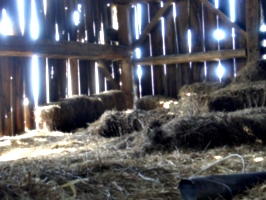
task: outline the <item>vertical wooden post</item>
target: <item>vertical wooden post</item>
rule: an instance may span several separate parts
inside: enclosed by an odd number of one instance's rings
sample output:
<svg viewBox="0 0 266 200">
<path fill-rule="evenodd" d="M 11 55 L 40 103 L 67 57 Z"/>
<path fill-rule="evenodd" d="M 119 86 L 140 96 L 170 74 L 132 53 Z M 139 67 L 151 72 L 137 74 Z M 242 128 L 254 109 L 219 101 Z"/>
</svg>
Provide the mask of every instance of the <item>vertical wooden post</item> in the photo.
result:
<svg viewBox="0 0 266 200">
<path fill-rule="evenodd" d="M 121 74 L 122 90 L 125 94 L 127 99 L 127 108 L 133 108 L 134 102 L 135 92 L 133 88 L 134 78 L 133 68 L 132 63 L 130 58 L 127 59 L 122 61 L 121 64 L 121 69 L 122 73 Z M 130 6 L 128 5 L 118 5 L 117 8 L 118 20 L 119 26 L 118 33 L 119 41 L 120 45 L 123 45 L 130 46 L 132 42 L 131 34 L 130 21 L 129 23 L 130 17 L 129 15 L 130 11 Z"/>
<path fill-rule="evenodd" d="M 246 22 L 247 42 L 247 58 L 248 62 L 250 62 L 255 61 L 260 59 L 260 54 L 259 39 L 259 35 L 260 15 L 260 1 L 258 0 L 246 0 Z"/>
</svg>

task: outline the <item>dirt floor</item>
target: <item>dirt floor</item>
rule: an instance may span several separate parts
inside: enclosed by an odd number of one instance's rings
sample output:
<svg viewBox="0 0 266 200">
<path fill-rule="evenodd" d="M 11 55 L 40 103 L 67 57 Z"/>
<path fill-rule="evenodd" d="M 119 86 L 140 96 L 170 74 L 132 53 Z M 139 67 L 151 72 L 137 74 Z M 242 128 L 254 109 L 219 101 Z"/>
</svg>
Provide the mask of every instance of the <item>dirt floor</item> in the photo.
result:
<svg viewBox="0 0 266 200">
<path fill-rule="evenodd" d="M 157 150 L 146 152 L 145 145 L 141 145 L 137 148 L 126 144 L 131 141 L 130 134 L 119 137 L 106 138 L 94 133 L 95 127 L 92 123 L 89 128 L 76 130 L 72 133 L 50 132 L 32 131 L 19 136 L 1 138 L 0 143 L 0 177 L 0 199 L 7 199 L 105 199 L 145 199 L 149 200 L 182 199 L 177 186 L 182 178 L 189 177 L 210 164 L 231 154 L 238 154 L 244 157 L 247 172 L 257 172 L 266 171 L 266 147 L 259 142 L 237 146 L 225 146 L 211 149 L 193 150 L 186 148 L 177 148 L 171 152 Z M 241 173 L 242 169 L 241 159 L 234 157 L 210 168 L 201 175 Z M 233 199 L 237 200 L 244 199 L 248 200 L 252 199 L 261 200 L 266 199 L 266 182 L 248 190 Z"/>
</svg>

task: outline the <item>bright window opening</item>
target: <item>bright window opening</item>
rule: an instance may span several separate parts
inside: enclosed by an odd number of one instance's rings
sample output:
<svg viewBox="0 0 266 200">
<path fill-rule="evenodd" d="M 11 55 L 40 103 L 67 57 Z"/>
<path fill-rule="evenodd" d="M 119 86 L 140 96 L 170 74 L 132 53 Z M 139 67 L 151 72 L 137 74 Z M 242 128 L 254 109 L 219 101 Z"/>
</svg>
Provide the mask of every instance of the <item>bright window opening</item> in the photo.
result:
<svg viewBox="0 0 266 200">
<path fill-rule="evenodd" d="M 19 18 L 19 22 L 22 36 L 23 35 L 24 35 L 25 26 L 25 22 L 24 9 L 24 0 L 17 0 L 18 12 Z"/>
<path fill-rule="evenodd" d="M 260 28 L 261 33 L 262 32 L 266 32 L 266 25 L 263 23 Z"/>
<path fill-rule="evenodd" d="M 31 21 L 30 26 L 31 36 L 34 40 L 38 39 L 39 35 L 39 25 L 37 17 L 36 7 L 35 0 L 32 0 L 31 3 Z"/>
<path fill-rule="evenodd" d="M 0 31 L 2 35 L 13 35 L 12 23 L 5 9 L 2 9 L 2 19 L 0 23 Z"/>
<path fill-rule="evenodd" d="M 217 66 L 216 73 L 218 77 L 220 82 L 221 82 L 221 80 L 225 72 L 225 70 L 223 66 L 221 64 L 219 60 L 218 68 Z"/>
<path fill-rule="evenodd" d="M 79 24 L 80 20 L 80 15 L 78 11 L 75 11 L 73 15 L 74 24 L 77 26 Z"/>
<path fill-rule="evenodd" d="M 225 38 L 225 32 L 223 30 L 219 29 L 218 29 L 216 30 L 215 30 L 214 34 L 214 38 L 219 41 Z"/>
</svg>

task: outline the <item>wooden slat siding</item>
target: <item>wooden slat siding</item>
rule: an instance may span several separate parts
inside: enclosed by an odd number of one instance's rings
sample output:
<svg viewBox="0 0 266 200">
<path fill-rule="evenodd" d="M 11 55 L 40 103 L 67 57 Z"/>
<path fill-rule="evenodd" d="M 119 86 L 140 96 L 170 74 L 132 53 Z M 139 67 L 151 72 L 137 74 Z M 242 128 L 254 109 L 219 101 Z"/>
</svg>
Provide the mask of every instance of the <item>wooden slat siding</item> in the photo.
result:
<svg viewBox="0 0 266 200">
<path fill-rule="evenodd" d="M 246 0 L 246 20 L 247 40 L 247 53 L 248 59 L 247 57 L 248 62 L 256 61 L 257 60 L 261 58 L 260 51 L 259 42 L 259 38 L 260 12 L 260 5 L 259 7 L 260 1 L 248 0 Z"/>
<path fill-rule="evenodd" d="M 165 39 L 166 55 L 174 54 L 177 52 L 176 42 L 176 31 L 173 13 L 173 5 L 169 8 L 168 12 L 166 12 L 164 16 L 165 20 L 165 32 L 166 36 Z M 167 87 L 168 92 L 168 96 L 176 98 L 177 96 L 177 82 L 176 78 L 178 77 L 174 76 L 177 74 L 177 68 L 176 64 L 170 64 L 172 65 L 167 65 L 167 81 L 168 89 Z"/>
<path fill-rule="evenodd" d="M 65 9 L 66 22 L 65 27 L 66 25 L 66 33 L 69 34 L 69 40 L 72 41 L 77 41 L 77 27 L 74 23 L 73 16 L 74 11 L 76 11 L 76 4 L 75 0 L 65 0 L 65 7 L 67 7 L 66 11 Z"/>
<path fill-rule="evenodd" d="M 39 92 L 38 105 L 42 105 L 46 104 L 47 95 L 46 94 L 46 58 L 38 58 L 38 64 L 37 68 L 38 66 L 39 78 Z"/>
<path fill-rule="evenodd" d="M 78 70 L 78 60 L 76 59 L 71 59 L 69 60 L 70 64 L 70 69 L 71 77 L 72 91 L 72 95 L 78 95 L 79 93 L 79 86 L 78 88 L 79 83 Z"/>
<path fill-rule="evenodd" d="M 29 38 L 31 39 L 30 25 L 31 23 L 30 24 L 31 14 L 31 0 L 24 0 L 24 16 L 25 21 L 24 36 L 27 40 Z M 28 6 L 25 6 L 26 5 Z"/>
<path fill-rule="evenodd" d="M 110 71 L 110 63 L 106 61 L 102 60 L 97 60 L 98 68 L 102 75 L 107 78 L 107 81 L 110 85 L 111 89 L 119 89 L 119 86 L 112 77 Z"/>
<path fill-rule="evenodd" d="M 38 24 L 39 34 L 38 39 L 45 39 L 45 19 L 44 12 L 43 1 L 41 1 L 35 0 L 36 12 Z M 27 6 L 26 4 L 25 6 Z"/>
<path fill-rule="evenodd" d="M 112 61 L 111 65 L 113 69 L 114 75 L 114 79 L 117 85 L 119 85 L 120 88 L 120 72 L 119 68 L 120 70 L 120 65 L 118 61 Z"/>
<path fill-rule="evenodd" d="M 56 68 L 58 83 L 58 96 L 59 100 L 62 99 L 64 99 L 66 96 L 67 81 L 66 80 L 66 60 L 64 59 L 57 59 L 56 62 L 57 66 L 56 64 Z"/>
<path fill-rule="evenodd" d="M 93 2 L 91 1 L 87 1 L 87 0 L 84 2 L 85 12 L 84 22 L 85 24 L 85 28 L 87 32 L 87 38 L 89 43 L 93 43 L 95 42 L 95 38 L 93 30 L 93 24 L 94 20 L 93 13 L 94 13 L 93 6 L 92 7 Z"/>
<path fill-rule="evenodd" d="M 188 48 L 188 39 L 187 34 L 189 26 L 188 21 L 189 18 L 188 17 L 187 7 L 188 5 L 187 1 L 176 2 L 176 10 L 177 14 L 176 21 L 176 26 L 178 41 L 178 53 L 181 54 L 188 53 L 189 49 Z M 191 83 L 190 76 L 190 68 L 189 63 L 185 63 L 183 64 L 179 64 L 178 67 L 178 75 L 179 80 L 178 82 L 179 84 L 177 89 L 179 90 L 183 85 Z"/>
<path fill-rule="evenodd" d="M 45 18 L 45 26 L 43 28 L 43 32 L 45 39 L 53 41 L 55 40 L 55 27 L 56 7 L 55 5 L 56 1 L 54 0 L 47 0 L 47 10 Z"/>
<path fill-rule="evenodd" d="M 31 68 L 32 58 L 23 58 L 24 60 L 24 81 L 23 79 L 24 91 L 25 97 L 29 100 L 29 104 L 26 106 L 24 106 L 25 122 L 26 120 L 25 127 L 26 128 L 30 130 L 32 130 L 37 127 L 35 127 L 33 111 L 34 109 L 34 99 L 32 89 L 32 85 L 33 85 L 32 81 L 32 77 Z"/>
<path fill-rule="evenodd" d="M 93 4 L 92 5 L 95 12 L 94 13 L 94 17 L 95 33 L 95 41 L 97 45 L 99 42 L 99 34 L 101 26 L 101 22 L 99 6 L 100 2 L 99 0 L 97 1 L 93 1 Z"/>
<path fill-rule="evenodd" d="M 139 46 L 148 36 L 149 33 L 156 27 L 157 23 L 160 23 L 160 19 L 167 10 L 172 4 L 172 2 L 166 2 L 162 8 L 158 9 L 158 11 L 151 16 L 151 20 L 149 24 L 147 24 L 147 25 L 142 32 L 142 33 L 137 41 L 136 41 L 131 45 L 131 49 L 133 50 Z"/>
<path fill-rule="evenodd" d="M 216 14 L 213 13 L 209 8 L 204 5 L 203 10 L 204 8 L 204 15 L 205 23 L 204 21 L 205 27 L 205 45 L 206 51 L 216 51 L 218 48 L 217 41 L 214 37 L 213 34 L 217 27 L 216 18 Z M 216 69 L 218 65 L 218 62 L 214 61 L 208 61 L 207 64 L 207 75 L 206 80 L 209 82 L 215 82 L 219 81 L 219 79 L 216 74 Z M 213 4 L 214 6 L 214 0 L 210 0 Z"/>
<path fill-rule="evenodd" d="M 55 24 L 56 22 L 58 26 L 59 40 L 62 41 L 67 41 L 68 39 L 66 26 L 67 22 L 66 22 L 67 20 L 65 14 L 66 14 L 64 1 L 60 0 L 52 0 L 55 1 L 56 8 L 55 11 Z M 53 34 L 55 34 L 55 29 L 54 32 Z"/>
<path fill-rule="evenodd" d="M 162 34 L 161 27 L 162 29 L 161 22 L 158 22 L 151 33 L 151 41 L 152 55 L 155 56 L 163 55 L 163 49 Z M 164 87 L 165 80 L 166 78 L 164 74 L 164 70 L 163 65 L 156 67 L 153 68 L 154 82 L 154 94 L 157 95 L 165 95 L 167 92 Z M 151 19 L 161 8 L 160 3 L 150 3 L 150 13 Z"/>
<path fill-rule="evenodd" d="M 247 35 L 245 31 L 235 23 L 231 22 L 229 18 L 223 13 L 218 9 L 217 10 L 214 6 L 214 4 L 213 0 L 198 0 L 204 3 L 203 4 L 210 10 L 210 11 L 214 13 L 226 23 L 227 23 L 228 26 L 233 27 L 244 37 L 248 36 Z"/>
<path fill-rule="evenodd" d="M 14 108 L 13 106 L 14 118 L 14 132 L 15 134 L 24 132 L 24 116 L 22 100 L 23 100 L 23 75 L 24 77 L 23 68 L 24 70 L 23 62 L 23 58 L 12 58 L 14 66 L 13 83 L 14 90 L 13 91 L 13 98 L 14 104 L 13 102 Z"/>
<path fill-rule="evenodd" d="M 151 95 L 152 95 L 152 83 L 151 66 L 149 65 L 143 65 L 145 66 L 141 66 L 142 70 L 142 77 L 141 82 L 142 92 L 142 96 Z M 141 4 L 142 10 L 142 31 L 146 27 L 149 22 L 148 20 L 149 20 L 148 15 L 149 13 L 148 8 L 149 10 L 149 5 L 144 3 Z M 140 47 L 141 51 L 141 57 L 146 57 L 150 56 L 150 44 L 149 35 L 144 41 Z"/>
<path fill-rule="evenodd" d="M 56 59 L 48 59 L 48 70 L 49 86 L 49 95 L 50 99 L 49 100 L 50 102 L 54 102 L 58 101 L 58 98 L 57 93 L 58 95 L 56 88 L 56 78 L 57 74 L 55 72 L 52 78 L 51 71 L 52 73 L 52 67 L 55 71 L 55 65 Z"/>
<path fill-rule="evenodd" d="M 127 47 L 118 46 L 114 45 L 102 45 L 87 43 L 83 43 L 58 41 L 44 41 L 38 40 L 34 41 L 25 39 L 21 37 L 14 37 L 0 37 L 0 56 L 24 56 L 28 57 L 34 55 L 41 57 L 58 58 L 66 58 L 85 59 L 89 60 L 106 59 L 114 60 L 124 59 L 129 57 L 129 52 Z"/>
<path fill-rule="evenodd" d="M 235 4 L 236 12 L 236 23 L 241 27 L 244 29 L 246 29 L 246 25 L 245 27 L 246 21 L 246 17 L 245 4 L 246 0 L 242 0 L 240 1 L 235 1 L 236 5 Z M 246 48 L 246 38 L 241 37 L 239 34 L 239 33 L 236 32 L 235 43 L 236 45 L 236 49 L 242 49 Z M 236 61 L 236 70 L 237 72 L 241 69 L 246 65 L 247 59 L 245 58 L 237 58 Z"/>
<path fill-rule="evenodd" d="M 121 88 L 124 93 L 125 93 L 127 100 L 127 108 L 133 108 L 134 103 L 136 94 L 136 91 L 133 89 L 135 85 L 134 84 L 134 78 L 133 69 L 134 69 L 130 59 L 129 58 L 121 61 L 119 68 L 121 68 L 120 81 L 122 82 L 122 86 Z M 132 31 L 130 25 L 131 22 L 129 21 L 130 17 L 130 6 L 120 5 L 117 8 L 118 21 L 119 25 L 118 33 L 119 43 L 121 45 L 130 46 L 132 42 Z"/>
<path fill-rule="evenodd" d="M 219 28 L 223 31 L 225 32 L 225 38 L 221 40 L 220 41 L 220 49 L 233 49 L 232 32 L 232 27 L 228 26 L 229 25 L 219 18 Z M 225 74 L 224 74 L 222 79 L 224 80 L 228 79 L 232 80 L 234 77 L 234 61 L 233 59 L 229 59 L 227 60 L 222 60 L 221 63 L 225 70 Z M 230 19 L 230 1 L 220 1 L 219 4 L 219 10 Z"/>
<path fill-rule="evenodd" d="M 103 26 L 104 35 L 105 45 L 107 42 L 107 38 L 106 29 L 111 26 L 109 24 L 108 21 L 108 19 L 107 18 L 111 16 L 108 16 L 107 11 L 107 0 L 100 0 L 100 4 L 101 14 Z"/>
<path fill-rule="evenodd" d="M 90 73 L 89 82 L 89 87 L 90 95 L 92 95 L 96 93 L 96 86 L 95 71 L 95 61 L 90 61 L 89 64 L 89 75 Z"/>
<path fill-rule="evenodd" d="M 77 38 L 79 41 L 80 42 L 85 39 L 85 30 L 84 15 L 84 0 L 77 0 L 77 5 L 80 4 L 81 6 L 81 12 L 79 13 L 80 15 L 80 22 L 78 26 L 77 25 L 78 33 L 78 38 Z"/>
<path fill-rule="evenodd" d="M 1 57 L 0 60 L 0 72 L 1 78 L 0 76 L 1 86 L 1 108 L 2 128 L 2 135 L 11 136 L 11 125 L 10 106 L 11 108 L 10 99 L 10 73 L 9 58 L 7 57 Z"/>
<path fill-rule="evenodd" d="M 190 26 L 192 38 L 192 45 L 191 49 L 192 53 L 200 52 L 204 51 L 203 47 L 204 43 L 203 39 L 202 22 L 202 14 L 201 3 L 197 1 L 189 1 L 191 2 L 190 7 L 190 22 L 191 28 Z M 202 62 L 192 62 L 192 82 L 202 82 L 204 79 L 204 63 Z"/>
<path fill-rule="evenodd" d="M 89 84 L 89 75 L 88 71 L 89 65 L 89 61 L 83 60 L 79 60 L 79 64 L 80 78 L 80 93 L 83 95 L 88 95 L 89 86 L 88 82 Z"/>
</svg>

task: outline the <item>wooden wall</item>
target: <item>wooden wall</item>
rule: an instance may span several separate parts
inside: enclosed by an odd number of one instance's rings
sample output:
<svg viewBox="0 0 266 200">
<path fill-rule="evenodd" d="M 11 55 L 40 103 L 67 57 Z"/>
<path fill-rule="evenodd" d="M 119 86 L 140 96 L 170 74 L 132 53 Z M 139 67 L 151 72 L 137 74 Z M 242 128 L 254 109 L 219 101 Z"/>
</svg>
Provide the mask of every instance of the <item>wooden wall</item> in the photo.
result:
<svg viewBox="0 0 266 200">
<path fill-rule="evenodd" d="M 183 0 L 169 1 L 145 0 L 46 0 L 47 6 L 46 11 L 42 0 L 35 0 L 36 6 L 38 23 L 40 31 L 37 41 L 47 41 L 47 46 L 56 40 L 56 33 L 59 38 L 59 42 L 63 49 L 65 43 L 99 44 L 98 48 L 103 49 L 109 45 L 121 45 L 126 47 L 131 51 L 132 57 L 116 57 L 114 52 L 109 51 L 109 56 L 101 55 L 96 57 L 90 56 L 71 56 L 42 54 L 38 55 L 38 66 L 32 66 L 32 56 L 34 52 L 30 54 L 18 53 L 27 48 L 20 48 L 17 55 L 13 53 L 12 57 L 0 47 L 0 136 L 7 135 L 13 135 L 35 127 L 33 112 L 35 106 L 33 91 L 33 85 L 39 85 L 38 105 L 42 105 L 75 95 L 85 94 L 89 95 L 99 92 L 112 89 L 123 89 L 128 98 L 128 107 L 132 108 L 135 98 L 147 95 L 162 95 L 177 97 L 179 89 L 185 84 L 207 81 L 211 82 L 218 81 L 216 70 L 219 60 L 226 70 L 224 77 L 232 79 L 237 72 L 246 64 L 247 60 L 245 53 L 250 36 L 246 36 L 246 29 L 251 26 L 247 22 L 256 18 L 256 14 L 247 20 L 246 10 L 251 0 L 235 0 L 236 23 L 230 23 L 230 9 L 229 1 L 219 0 L 219 9 L 214 9 L 214 0 Z M 13 24 L 13 35 L 25 41 L 31 41 L 31 10 L 32 0 L 24 0 L 26 6 L 24 10 L 25 24 L 24 34 L 21 33 L 19 21 L 20 17 L 16 0 L 0 0 L 0 10 L 5 9 Z M 137 3 L 141 8 L 141 31 L 137 37 L 135 28 Z M 217 27 L 225 30 L 225 38 L 217 42 L 213 35 Z M 118 30 L 113 29 L 112 17 L 116 9 L 119 26 Z M 38 68 L 38 82 L 33 82 L 32 67 Z M 76 10 L 80 16 L 80 24 L 74 25 L 73 14 Z M 141 49 L 141 58 L 137 59 L 135 55 L 135 48 Z M 137 72 L 138 64 L 142 70 L 142 78 L 138 79 Z M 191 49 L 188 44 L 188 30 L 191 30 Z M 232 38 L 232 27 L 235 27 L 235 38 Z M 67 46 L 66 53 L 72 51 L 71 46 Z M 0 36 L 0 40 L 4 40 L 10 36 Z M 262 0 L 261 9 L 266 7 Z M 3 17 L 3 12 L 0 12 L 0 21 Z M 261 53 L 266 50 L 261 47 Z M 75 46 L 75 50 L 82 49 Z M 261 33 L 260 40 L 264 37 Z M 99 40 L 103 34 L 103 40 Z"/>
</svg>

